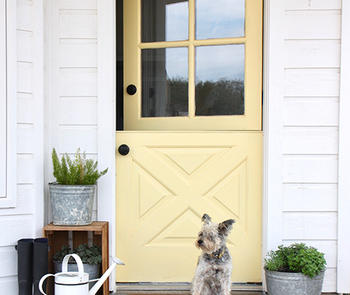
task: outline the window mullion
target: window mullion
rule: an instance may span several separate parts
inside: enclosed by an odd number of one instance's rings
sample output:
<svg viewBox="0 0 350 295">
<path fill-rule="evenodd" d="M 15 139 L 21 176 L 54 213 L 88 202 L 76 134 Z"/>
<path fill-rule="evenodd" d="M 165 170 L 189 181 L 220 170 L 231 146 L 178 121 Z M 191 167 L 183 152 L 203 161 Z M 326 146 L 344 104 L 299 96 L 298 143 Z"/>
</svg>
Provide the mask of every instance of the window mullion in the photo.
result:
<svg viewBox="0 0 350 295">
<path fill-rule="evenodd" d="M 189 42 L 188 55 L 189 53 L 188 60 L 188 89 L 189 117 L 192 118 L 195 116 L 195 49 L 194 45 L 195 35 L 195 0 L 189 0 Z"/>
</svg>

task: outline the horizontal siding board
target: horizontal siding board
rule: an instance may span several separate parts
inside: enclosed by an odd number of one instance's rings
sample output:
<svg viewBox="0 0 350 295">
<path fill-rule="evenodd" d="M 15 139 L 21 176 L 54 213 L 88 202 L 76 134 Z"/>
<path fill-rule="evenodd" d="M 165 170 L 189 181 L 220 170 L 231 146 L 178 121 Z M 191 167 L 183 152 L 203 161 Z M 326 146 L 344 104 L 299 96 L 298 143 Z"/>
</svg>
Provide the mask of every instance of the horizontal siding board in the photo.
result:
<svg viewBox="0 0 350 295">
<path fill-rule="evenodd" d="M 315 11 L 316 10 L 308 11 L 297 11 L 287 12 L 285 15 L 286 26 L 285 37 L 287 39 L 340 39 L 341 14 L 339 10 Z"/>
<path fill-rule="evenodd" d="M 28 63 L 18 62 L 17 65 L 17 92 L 19 92 L 32 93 L 33 85 L 33 80 L 32 82 L 33 76 L 33 67 L 32 63 Z"/>
<path fill-rule="evenodd" d="M 30 184 L 34 183 L 35 179 L 36 172 L 35 167 L 36 167 L 35 162 L 35 160 L 32 154 L 19 154 L 21 155 L 17 155 L 17 183 L 24 184 Z"/>
<path fill-rule="evenodd" d="M 97 131 L 95 127 L 78 126 L 72 127 L 65 127 L 61 126 L 59 129 L 58 139 L 59 145 L 58 150 L 61 152 L 74 153 L 80 147 L 81 151 L 85 151 L 87 153 L 97 153 Z"/>
<path fill-rule="evenodd" d="M 61 40 L 58 50 L 58 57 L 59 55 L 58 64 L 62 67 L 97 67 L 97 41 L 93 39 L 91 40 L 77 40 L 71 39 L 73 40 Z"/>
<path fill-rule="evenodd" d="M 17 125 L 17 134 L 16 132 L 17 140 L 17 153 L 35 153 L 35 147 L 33 144 L 33 138 L 35 138 L 35 131 L 36 131 L 33 125 L 25 125 L 21 124 L 23 125 Z"/>
<path fill-rule="evenodd" d="M 284 125 L 291 126 L 337 126 L 339 121 L 339 101 L 321 99 L 319 100 L 296 100 L 290 99 L 284 101 L 284 112 L 283 121 Z"/>
<path fill-rule="evenodd" d="M 6 291 L 6 295 L 18 295 L 18 287 L 17 276 L 12 276 L 14 277 L 8 277 L 0 278 L 0 290 L 4 290 Z"/>
<path fill-rule="evenodd" d="M 290 0 L 286 0 L 285 3 L 285 9 L 288 10 L 297 10 L 316 9 L 341 9 L 341 0 Z"/>
<path fill-rule="evenodd" d="M 92 96 L 97 97 L 97 68 L 64 68 L 59 71 L 59 86 L 58 90 L 59 92 L 59 96 L 65 96 L 69 97 L 78 96 L 82 97 L 85 96 Z"/>
<path fill-rule="evenodd" d="M 66 10 L 60 11 L 60 15 L 59 36 L 61 38 L 97 38 L 97 10 L 77 10 Z"/>
<path fill-rule="evenodd" d="M 282 144 L 282 150 L 284 154 L 338 154 L 338 127 L 286 127 L 283 129 Z"/>
<path fill-rule="evenodd" d="M 336 286 L 337 280 L 337 272 L 336 268 L 328 268 L 325 273 L 324 281 L 323 286 L 323 292 L 332 292 L 336 291 L 337 285 Z"/>
<path fill-rule="evenodd" d="M 22 61 L 33 61 L 32 48 L 32 42 L 33 34 L 32 32 L 24 31 L 17 31 L 17 60 Z"/>
<path fill-rule="evenodd" d="M 325 254 L 325 258 L 327 263 L 327 267 L 330 268 L 335 268 L 337 264 L 337 242 L 335 241 L 303 241 L 297 240 L 299 241 L 290 241 L 290 240 L 286 242 L 283 242 L 284 245 L 289 245 L 295 243 L 300 243 L 300 242 L 304 243 L 308 246 L 309 246 L 313 247 L 317 249 L 321 252 Z"/>
<path fill-rule="evenodd" d="M 316 97 L 326 97 L 324 96 L 339 97 L 339 69 L 286 69 L 285 72 L 285 96 L 292 96 L 303 97 L 307 96 Z"/>
<path fill-rule="evenodd" d="M 54 0 L 57 1 L 57 6 L 61 8 L 62 9 L 78 9 L 83 7 L 85 9 L 96 9 L 97 7 L 97 1 L 99 0 L 73 0 L 75 1 L 69 0 Z"/>
<path fill-rule="evenodd" d="M 324 68 L 329 67 L 334 68 L 340 66 L 340 40 L 287 40 L 285 43 L 286 56 L 285 63 L 285 68 Z"/>
<path fill-rule="evenodd" d="M 58 115 L 59 119 L 59 124 L 77 124 L 82 125 L 86 124 L 91 125 L 97 125 L 97 113 L 96 111 L 97 107 L 97 103 L 96 98 L 63 98 L 65 99 L 60 99 L 59 104 L 59 111 Z"/>
<path fill-rule="evenodd" d="M 17 15 L 16 19 L 17 23 L 17 29 L 29 31 L 33 31 L 33 7 L 31 2 L 28 1 L 20 3 L 20 5 L 17 5 L 17 12 L 16 10 Z"/>
<path fill-rule="evenodd" d="M 32 94 L 22 93 L 18 93 L 17 96 L 17 123 L 22 123 L 26 124 L 30 123 L 30 124 L 34 122 L 35 111 L 34 107 L 33 98 Z"/>
<path fill-rule="evenodd" d="M 304 211 L 337 211 L 337 184 L 283 184 L 283 211 L 293 211 L 297 212 Z"/>
<path fill-rule="evenodd" d="M 29 215 L 17 215 L 13 216 L 1 216 L 0 221 L 0 229 L 11 229 L 3 232 L 0 236 L 0 247 L 5 246 L 9 246 L 16 245 L 18 240 L 24 238 L 30 238 L 33 236 L 34 220 L 33 216 Z"/>
<path fill-rule="evenodd" d="M 9 247 L 0 247 L 0 259 L 1 263 L 0 272 L 0 277 L 11 276 L 16 276 L 17 274 L 17 253 L 13 245 Z"/>
<path fill-rule="evenodd" d="M 322 155 L 309 156 L 305 155 L 301 156 L 293 156 L 289 155 L 283 157 L 283 181 L 286 183 L 337 183 L 338 178 L 337 175 L 337 167 L 338 162 L 336 156 L 320 156 Z"/>
<path fill-rule="evenodd" d="M 337 236 L 337 214 L 332 212 L 322 213 L 298 212 L 294 213 L 286 212 L 283 215 L 283 239 L 286 240 L 336 240 Z"/>
</svg>

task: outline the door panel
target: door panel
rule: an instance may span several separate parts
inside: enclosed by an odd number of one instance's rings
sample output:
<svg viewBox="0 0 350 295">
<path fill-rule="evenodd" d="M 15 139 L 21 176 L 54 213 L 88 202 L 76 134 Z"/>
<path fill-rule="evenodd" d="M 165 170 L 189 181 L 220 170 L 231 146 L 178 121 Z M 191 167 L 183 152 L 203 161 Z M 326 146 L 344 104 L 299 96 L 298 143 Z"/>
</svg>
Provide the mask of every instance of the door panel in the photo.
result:
<svg viewBox="0 0 350 295">
<path fill-rule="evenodd" d="M 132 95 L 124 92 L 125 130 L 261 130 L 262 39 L 262 0 L 222 0 L 218 1 L 200 0 L 125 0 L 124 5 L 124 57 L 125 61 L 124 76 L 124 90 L 129 85 L 135 85 L 138 91 Z"/>
<path fill-rule="evenodd" d="M 206 212 L 216 221 L 233 218 L 237 221 L 227 242 L 233 258 L 233 271 L 232 278 L 234 282 L 261 282 L 261 214 L 262 132 L 117 132 L 117 145 L 126 144 L 130 147 L 130 153 L 124 157 L 117 152 L 117 256 L 126 261 L 126 267 L 119 268 L 117 274 L 117 282 L 191 282 L 200 251 L 194 247 L 194 243 L 201 226 L 201 215 Z"/>
</svg>

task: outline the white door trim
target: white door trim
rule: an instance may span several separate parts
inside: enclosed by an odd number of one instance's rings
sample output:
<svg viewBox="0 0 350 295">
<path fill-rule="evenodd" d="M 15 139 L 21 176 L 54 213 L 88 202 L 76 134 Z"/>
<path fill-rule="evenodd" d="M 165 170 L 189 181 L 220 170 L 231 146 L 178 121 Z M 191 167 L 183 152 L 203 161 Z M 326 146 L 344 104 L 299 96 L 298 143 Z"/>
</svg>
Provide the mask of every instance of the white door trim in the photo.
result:
<svg viewBox="0 0 350 295">
<path fill-rule="evenodd" d="M 350 200 L 349 196 L 350 190 L 350 183 L 349 179 L 350 171 L 350 101 L 350 27 L 350 4 L 348 0 L 342 0 L 342 19 L 341 42 L 341 62 L 340 85 L 339 123 L 339 138 L 338 183 L 338 243 L 337 288 L 338 293 L 350 293 L 350 282 L 348 275 L 350 272 L 350 222 Z"/>
<path fill-rule="evenodd" d="M 283 187 L 282 172 L 282 145 L 281 141 L 282 135 L 282 113 L 284 74 L 284 56 L 283 52 L 284 48 L 284 1 L 276 0 L 264 0 L 264 50 L 263 93 L 263 112 L 264 150 L 263 191 L 263 258 L 268 251 L 276 248 L 282 242 L 282 191 Z"/>
<path fill-rule="evenodd" d="M 99 180 L 98 191 L 98 201 L 97 208 L 98 220 L 109 221 L 109 254 L 115 256 L 115 195 L 115 143 L 116 121 L 116 9 L 114 0 L 99 0 L 97 3 L 97 43 L 98 89 L 98 111 L 97 145 L 98 153 L 98 163 L 101 168 L 108 167 L 108 173 Z M 115 275 L 110 275 L 110 290 L 115 292 Z"/>
</svg>

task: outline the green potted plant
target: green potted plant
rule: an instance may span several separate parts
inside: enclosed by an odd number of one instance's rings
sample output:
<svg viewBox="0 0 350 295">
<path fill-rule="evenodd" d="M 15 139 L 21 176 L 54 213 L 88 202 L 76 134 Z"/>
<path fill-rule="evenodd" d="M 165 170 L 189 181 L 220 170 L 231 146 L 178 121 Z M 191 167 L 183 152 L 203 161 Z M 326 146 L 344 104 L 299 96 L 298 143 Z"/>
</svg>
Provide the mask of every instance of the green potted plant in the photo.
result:
<svg viewBox="0 0 350 295">
<path fill-rule="evenodd" d="M 84 268 L 84 272 L 88 273 L 90 280 L 94 279 L 99 278 L 101 266 L 102 258 L 101 248 L 95 245 L 91 246 L 91 247 L 86 244 L 81 244 L 76 248 L 72 250 L 69 246 L 63 246 L 60 251 L 56 252 L 53 257 L 54 269 L 55 273 L 62 271 L 62 263 L 63 259 L 67 254 L 71 254 L 73 253 L 78 254 L 81 259 L 83 263 Z M 68 271 L 73 272 L 77 272 L 78 270 L 77 265 L 73 259 L 69 259 Z M 90 288 L 92 287 L 94 283 L 90 283 Z"/>
<path fill-rule="evenodd" d="M 289 246 L 279 246 L 278 250 L 269 252 L 265 260 L 265 273 L 268 295 L 319 295 L 321 294 L 325 268 L 326 268 L 326 261 L 323 253 L 319 252 L 316 248 L 310 247 L 302 243 L 296 243 Z"/>
<path fill-rule="evenodd" d="M 63 155 L 60 160 L 55 149 L 53 149 L 52 154 L 53 170 L 53 174 L 57 181 L 49 184 L 50 200 L 53 224 L 58 225 L 87 225 L 92 223 L 92 214 L 93 202 L 96 189 L 97 180 L 102 176 L 107 173 L 108 168 L 100 172 L 97 169 L 97 161 L 90 159 L 86 159 L 86 153 L 80 153 L 80 149 L 78 149 L 73 160 L 66 154 Z"/>
</svg>

